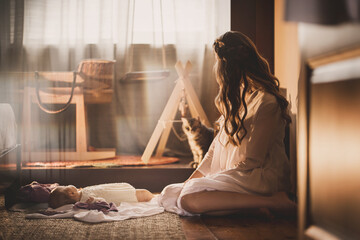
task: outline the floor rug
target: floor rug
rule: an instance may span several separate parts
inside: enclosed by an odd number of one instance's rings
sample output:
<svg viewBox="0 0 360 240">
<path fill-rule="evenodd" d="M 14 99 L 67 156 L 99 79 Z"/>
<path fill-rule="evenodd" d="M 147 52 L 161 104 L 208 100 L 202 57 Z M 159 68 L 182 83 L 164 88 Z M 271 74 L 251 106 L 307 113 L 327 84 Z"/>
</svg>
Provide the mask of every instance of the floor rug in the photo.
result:
<svg viewBox="0 0 360 240">
<path fill-rule="evenodd" d="M 132 219 L 122 221 L 96 224 L 90 224 L 76 221 L 72 219 L 25 219 L 25 213 L 21 212 L 11 212 L 6 210 L 4 206 L 4 196 L 0 195 L 0 239 L 7 239 L 11 240 L 22 239 L 37 239 L 35 240 L 48 239 L 54 240 L 59 239 L 75 239 L 79 240 L 86 239 L 186 239 L 181 225 L 181 221 L 178 215 L 167 212 L 148 217 Z"/>
</svg>

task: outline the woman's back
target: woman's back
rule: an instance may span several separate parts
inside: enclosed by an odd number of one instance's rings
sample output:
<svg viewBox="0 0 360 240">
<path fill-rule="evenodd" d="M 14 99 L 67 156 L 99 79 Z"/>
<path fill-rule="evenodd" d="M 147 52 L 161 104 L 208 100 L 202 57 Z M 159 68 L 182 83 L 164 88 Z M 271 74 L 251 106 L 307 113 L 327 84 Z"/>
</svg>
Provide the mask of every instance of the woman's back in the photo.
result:
<svg viewBox="0 0 360 240">
<path fill-rule="evenodd" d="M 210 175 L 233 169 L 240 171 L 239 178 L 245 171 L 248 176 L 246 182 L 242 181 L 242 184 L 251 185 L 255 181 L 267 182 L 267 186 L 266 191 L 270 192 L 289 190 L 290 186 L 290 168 L 283 141 L 285 133 L 285 122 L 281 116 L 281 112 L 274 95 L 258 90 L 252 93 L 248 98 L 248 113 L 244 122 L 245 128 L 249 131 L 238 147 L 228 142 L 228 138 L 223 128 L 224 121 L 220 119 L 220 132 L 214 140 L 213 148 L 209 154 L 200 166 L 198 170 L 205 175 Z M 261 186 L 259 191 L 264 192 L 264 186 Z"/>
</svg>

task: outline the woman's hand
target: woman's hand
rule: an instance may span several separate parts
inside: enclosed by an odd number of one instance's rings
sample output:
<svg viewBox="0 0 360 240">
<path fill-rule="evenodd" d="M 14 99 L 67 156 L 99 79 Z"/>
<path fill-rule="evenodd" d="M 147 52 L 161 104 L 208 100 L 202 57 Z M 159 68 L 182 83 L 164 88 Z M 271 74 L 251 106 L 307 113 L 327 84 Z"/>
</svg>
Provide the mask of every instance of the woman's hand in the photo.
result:
<svg viewBox="0 0 360 240">
<path fill-rule="evenodd" d="M 95 197 L 91 196 L 86 200 L 86 203 L 90 204 L 98 202 L 108 202 L 103 198 L 99 197 Z"/>
</svg>

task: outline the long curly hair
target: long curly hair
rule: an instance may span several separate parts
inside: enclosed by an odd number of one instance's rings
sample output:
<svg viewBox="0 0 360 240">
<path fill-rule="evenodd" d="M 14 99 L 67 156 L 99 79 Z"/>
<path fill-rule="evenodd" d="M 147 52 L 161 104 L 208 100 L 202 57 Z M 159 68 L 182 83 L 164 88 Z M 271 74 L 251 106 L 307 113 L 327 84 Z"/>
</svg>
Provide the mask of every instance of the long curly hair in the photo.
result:
<svg viewBox="0 0 360 240">
<path fill-rule="evenodd" d="M 280 82 L 271 72 L 267 60 L 260 55 L 254 43 L 246 36 L 240 32 L 230 31 L 222 35 L 214 41 L 213 46 L 215 52 L 217 56 L 217 61 L 214 67 L 216 78 L 219 85 L 219 92 L 215 99 L 215 104 L 220 113 L 225 117 L 224 129 L 229 138 L 229 142 L 235 145 L 239 146 L 247 133 L 247 129 L 244 126 L 244 121 L 248 113 L 247 104 L 245 100 L 246 93 L 251 89 L 259 89 L 275 96 L 280 107 L 282 116 L 287 124 L 291 123 L 291 118 L 288 113 L 288 101 L 280 93 L 279 88 Z"/>
</svg>

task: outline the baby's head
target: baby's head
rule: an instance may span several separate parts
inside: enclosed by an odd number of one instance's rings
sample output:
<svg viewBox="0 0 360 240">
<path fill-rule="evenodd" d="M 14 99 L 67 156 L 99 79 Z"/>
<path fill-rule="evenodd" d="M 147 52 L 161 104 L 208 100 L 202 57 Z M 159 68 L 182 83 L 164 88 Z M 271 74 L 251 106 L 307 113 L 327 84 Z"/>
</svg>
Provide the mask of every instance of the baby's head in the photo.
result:
<svg viewBox="0 0 360 240">
<path fill-rule="evenodd" d="M 76 187 L 72 185 L 67 185 L 69 186 L 59 186 L 52 190 L 50 194 L 49 201 L 49 206 L 52 208 L 57 208 L 64 205 L 68 204 L 72 204 L 75 203 L 80 200 L 81 196 L 80 192 Z"/>
</svg>

